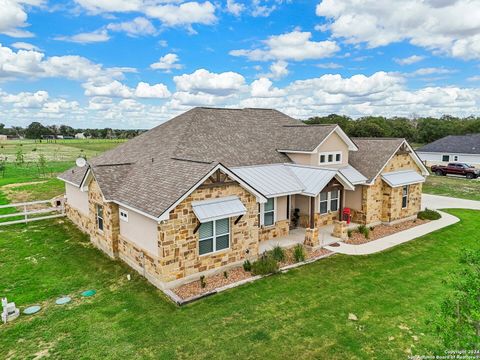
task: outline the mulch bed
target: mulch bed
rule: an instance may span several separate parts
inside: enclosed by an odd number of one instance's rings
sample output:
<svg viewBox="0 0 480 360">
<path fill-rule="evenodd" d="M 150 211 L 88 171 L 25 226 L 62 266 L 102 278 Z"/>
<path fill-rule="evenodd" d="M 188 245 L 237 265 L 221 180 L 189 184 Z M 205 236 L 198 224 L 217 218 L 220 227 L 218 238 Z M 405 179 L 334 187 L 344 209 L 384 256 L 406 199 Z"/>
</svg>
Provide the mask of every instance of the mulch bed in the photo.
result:
<svg viewBox="0 0 480 360">
<path fill-rule="evenodd" d="M 224 286 L 229 285 L 255 276 L 250 272 L 245 271 L 242 266 L 226 271 L 227 275 L 226 278 L 223 272 L 212 276 L 205 279 L 206 286 L 202 289 L 200 280 L 194 281 L 171 290 L 183 300 L 196 296 L 204 294 Z M 332 252 L 324 248 L 320 248 L 312 251 L 305 249 L 306 256 L 306 260 L 326 255 Z M 279 263 L 279 267 L 282 268 L 296 263 L 293 256 L 293 249 L 285 249 L 285 253 L 286 257 L 285 261 Z"/>
<path fill-rule="evenodd" d="M 402 222 L 394 225 L 380 225 L 370 228 L 369 237 L 368 239 L 362 234 L 355 230 L 353 231 L 352 236 L 347 239 L 344 243 L 357 245 L 367 243 L 384 237 L 390 235 L 412 228 L 429 222 L 429 220 L 423 220 L 418 219 L 414 220 Z"/>
</svg>

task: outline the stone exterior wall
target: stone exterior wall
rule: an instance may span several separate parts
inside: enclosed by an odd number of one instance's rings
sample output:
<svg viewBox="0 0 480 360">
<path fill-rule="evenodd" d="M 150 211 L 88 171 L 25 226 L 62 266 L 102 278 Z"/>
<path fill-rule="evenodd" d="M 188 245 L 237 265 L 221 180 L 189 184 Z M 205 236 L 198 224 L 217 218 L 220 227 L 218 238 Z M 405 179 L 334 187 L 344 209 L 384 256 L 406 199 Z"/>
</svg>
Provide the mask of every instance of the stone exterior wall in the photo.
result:
<svg viewBox="0 0 480 360">
<path fill-rule="evenodd" d="M 363 186 L 362 197 L 362 211 L 357 211 L 353 217 L 353 221 L 368 224 L 377 224 L 383 222 L 390 222 L 412 216 L 420 211 L 421 205 L 421 196 L 422 184 L 415 184 L 410 186 L 408 207 L 403 210 L 401 206 L 402 196 L 402 188 L 390 188 L 379 175 L 372 186 Z M 410 154 L 406 153 L 399 153 L 392 158 L 387 164 L 382 172 L 385 173 L 402 170 L 414 170 L 421 173 L 421 170 L 415 162 Z"/>
<path fill-rule="evenodd" d="M 91 234 L 90 233 L 92 226 L 92 225 L 90 217 L 87 216 L 83 214 L 78 210 L 67 203 L 65 203 L 65 212 L 67 217 L 83 232 L 87 234 Z"/>
<path fill-rule="evenodd" d="M 287 236 L 289 233 L 290 222 L 287 218 L 286 220 L 281 220 L 277 221 L 274 225 L 270 226 L 264 226 L 260 227 L 259 232 L 259 241 L 265 241 L 279 237 Z"/>
<path fill-rule="evenodd" d="M 91 226 L 90 233 L 92 243 L 114 259 L 118 254 L 118 239 L 120 230 L 119 227 L 119 214 L 118 205 L 113 203 L 108 203 L 103 201 L 103 196 L 99 187 L 95 180 L 92 180 L 89 186 L 89 214 Z M 103 219 L 104 227 L 103 231 L 98 230 L 96 204 L 103 206 Z"/>
<path fill-rule="evenodd" d="M 334 223 L 334 221 L 339 220 L 339 211 L 332 211 L 334 212 L 329 212 L 325 214 L 315 213 L 315 223 L 317 228 L 319 228 L 323 226 L 330 225 Z"/>
<path fill-rule="evenodd" d="M 389 207 L 389 211 L 386 215 L 386 221 L 391 222 L 401 219 L 408 218 L 417 214 L 421 210 L 421 206 L 422 184 L 414 184 L 409 186 L 408 199 L 407 207 L 402 209 L 402 187 L 392 189 L 390 206 Z"/>
<path fill-rule="evenodd" d="M 145 252 L 145 250 L 140 248 L 125 238 L 120 235 L 119 237 L 118 250 L 118 257 L 124 261 L 141 274 L 154 283 L 158 283 L 158 279 L 160 278 L 160 274 L 158 256 Z"/>
<path fill-rule="evenodd" d="M 174 209 L 171 211 L 169 220 L 158 225 L 160 254 L 159 258 L 160 278 L 161 282 L 168 282 L 187 277 L 192 277 L 199 273 L 220 268 L 220 267 L 242 262 L 247 258 L 252 259 L 256 257 L 258 253 L 258 205 L 255 197 L 236 183 L 229 183 L 222 186 L 212 186 L 197 189 Z M 219 252 L 200 256 L 198 248 L 199 234 L 194 232 L 198 222 L 191 205 L 192 201 L 204 200 L 228 196 L 237 195 L 248 211 L 238 223 L 234 224 L 235 219 L 230 219 L 230 248 Z"/>
</svg>

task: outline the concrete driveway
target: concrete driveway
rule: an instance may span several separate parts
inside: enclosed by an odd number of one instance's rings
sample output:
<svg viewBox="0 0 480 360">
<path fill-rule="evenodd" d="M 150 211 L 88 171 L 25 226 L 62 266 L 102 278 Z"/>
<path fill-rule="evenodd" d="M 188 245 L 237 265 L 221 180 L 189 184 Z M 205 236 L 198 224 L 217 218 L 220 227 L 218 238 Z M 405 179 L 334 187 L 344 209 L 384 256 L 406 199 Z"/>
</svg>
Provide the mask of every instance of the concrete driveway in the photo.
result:
<svg viewBox="0 0 480 360">
<path fill-rule="evenodd" d="M 427 194 L 422 194 L 422 208 L 437 209 L 457 208 L 470 209 L 480 210 L 480 201 L 469 200 L 450 197 L 442 196 Z"/>
</svg>

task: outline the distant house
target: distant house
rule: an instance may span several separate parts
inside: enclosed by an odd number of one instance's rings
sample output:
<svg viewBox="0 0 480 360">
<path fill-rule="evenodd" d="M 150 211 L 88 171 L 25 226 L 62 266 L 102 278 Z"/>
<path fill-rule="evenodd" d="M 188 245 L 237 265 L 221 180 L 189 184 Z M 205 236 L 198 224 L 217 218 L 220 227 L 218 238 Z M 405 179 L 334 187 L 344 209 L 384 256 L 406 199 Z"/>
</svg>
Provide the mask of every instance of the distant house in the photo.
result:
<svg viewBox="0 0 480 360">
<path fill-rule="evenodd" d="M 75 139 L 86 139 L 86 137 L 84 133 L 79 133 L 75 134 Z"/>
<path fill-rule="evenodd" d="M 0 134 L 0 141 L 6 141 L 8 139 L 7 135 L 4 135 Z"/>
<path fill-rule="evenodd" d="M 480 165 L 480 132 L 479 134 L 475 134 L 456 136 L 448 136 L 417 149 L 417 153 L 424 163 L 428 165 L 437 164 L 443 164 L 451 162 L 461 162 L 476 165 Z"/>
</svg>

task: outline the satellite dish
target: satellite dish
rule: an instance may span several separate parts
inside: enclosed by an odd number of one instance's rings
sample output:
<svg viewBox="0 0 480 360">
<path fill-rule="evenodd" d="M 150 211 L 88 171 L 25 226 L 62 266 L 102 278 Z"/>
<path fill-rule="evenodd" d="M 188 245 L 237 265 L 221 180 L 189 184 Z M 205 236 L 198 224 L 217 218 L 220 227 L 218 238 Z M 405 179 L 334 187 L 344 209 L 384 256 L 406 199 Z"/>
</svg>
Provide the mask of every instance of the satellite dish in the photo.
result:
<svg viewBox="0 0 480 360">
<path fill-rule="evenodd" d="M 82 167 L 86 166 L 87 163 L 85 159 L 86 158 L 80 157 L 76 159 L 76 163 L 77 167 Z"/>
</svg>

